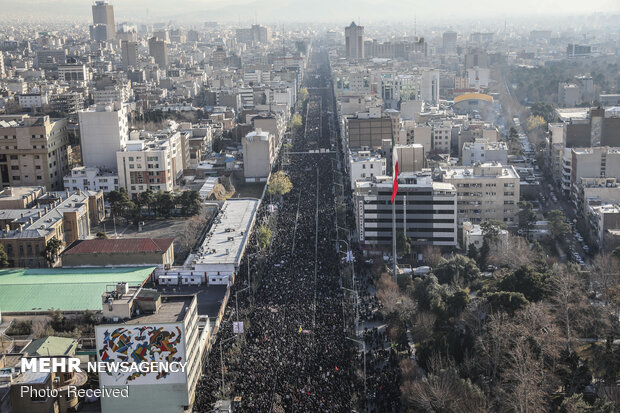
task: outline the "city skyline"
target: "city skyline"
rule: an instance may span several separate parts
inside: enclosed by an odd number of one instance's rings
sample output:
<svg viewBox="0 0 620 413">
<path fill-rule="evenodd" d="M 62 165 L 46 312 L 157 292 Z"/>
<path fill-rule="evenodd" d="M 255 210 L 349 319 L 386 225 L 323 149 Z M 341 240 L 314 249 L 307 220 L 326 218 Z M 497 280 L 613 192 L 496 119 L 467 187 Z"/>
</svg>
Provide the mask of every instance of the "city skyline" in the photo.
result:
<svg viewBox="0 0 620 413">
<path fill-rule="evenodd" d="M 115 9 L 117 21 L 137 19 L 141 21 L 168 20 L 180 19 L 190 22 L 217 20 L 221 22 L 256 21 L 268 23 L 284 23 L 288 21 L 332 23 L 341 23 L 350 19 L 361 20 L 363 24 L 383 22 L 401 22 L 406 20 L 419 19 L 421 24 L 435 24 L 441 21 L 456 22 L 466 20 L 476 20 L 488 18 L 498 18 L 515 20 L 545 18 L 559 18 L 575 16 L 590 16 L 620 13 L 620 3 L 613 0 L 597 0 L 593 2 L 547 0 L 543 1 L 527 0 L 516 3 L 502 4 L 501 9 L 491 0 L 478 0 L 465 6 L 456 0 L 441 0 L 430 3 L 412 4 L 406 1 L 361 1 L 345 0 L 337 3 L 337 8 L 332 1 L 318 0 L 309 4 L 300 0 L 270 0 L 260 3 L 256 1 L 236 0 L 229 2 L 213 1 L 185 0 L 172 6 L 168 1 L 161 0 L 149 1 L 141 0 L 129 2 L 111 2 Z M 17 3 L 4 0 L 0 4 L 7 18 L 40 18 L 64 20 L 73 17 L 89 17 L 91 3 L 75 0 L 47 1 L 37 0 L 27 0 Z M 325 9 L 330 9 L 331 13 L 318 12 Z"/>
</svg>

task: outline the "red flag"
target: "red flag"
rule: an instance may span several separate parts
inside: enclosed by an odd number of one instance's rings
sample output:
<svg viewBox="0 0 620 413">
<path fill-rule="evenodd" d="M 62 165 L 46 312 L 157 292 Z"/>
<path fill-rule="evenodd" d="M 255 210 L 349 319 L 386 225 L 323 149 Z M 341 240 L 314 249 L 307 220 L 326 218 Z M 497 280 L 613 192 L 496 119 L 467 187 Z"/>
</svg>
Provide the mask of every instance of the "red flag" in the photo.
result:
<svg viewBox="0 0 620 413">
<path fill-rule="evenodd" d="M 398 157 L 398 155 L 395 146 L 395 140 L 393 136 L 392 140 L 393 160 L 394 173 L 393 171 L 393 188 L 392 193 L 391 202 L 393 205 L 398 189 L 398 182 L 397 180 L 399 172 Z"/>
</svg>

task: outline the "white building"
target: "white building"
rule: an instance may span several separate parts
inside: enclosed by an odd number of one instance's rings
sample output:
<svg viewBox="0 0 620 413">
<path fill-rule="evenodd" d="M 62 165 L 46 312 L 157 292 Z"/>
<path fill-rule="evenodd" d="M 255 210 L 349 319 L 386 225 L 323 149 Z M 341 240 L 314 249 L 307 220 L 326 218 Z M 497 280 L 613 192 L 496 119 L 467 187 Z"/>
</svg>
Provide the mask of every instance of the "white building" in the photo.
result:
<svg viewBox="0 0 620 413">
<path fill-rule="evenodd" d="M 508 164 L 508 149 L 505 142 L 490 142 L 485 139 L 477 139 L 473 142 L 467 142 L 463 144 L 462 153 L 462 165 L 466 166 L 470 166 L 475 163 L 496 162 L 500 163 L 504 165 Z"/>
<path fill-rule="evenodd" d="M 477 223 L 493 220 L 504 222 L 507 226 L 515 226 L 518 222 L 518 203 L 520 199 L 520 178 L 513 165 L 505 166 L 495 163 L 486 163 L 484 164 L 477 164 L 472 167 L 445 167 L 440 168 L 443 181 L 453 184 L 458 194 L 458 221 L 459 225 L 466 221 Z"/>
<path fill-rule="evenodd" d="M 93 167 L 109 170 L 117 170 L 117 165 L 116 152 L 124 149 L 128 139 L 128 106 L 123 104 L 101 104 L 78 112 L 80 128 L 82 159 L 84 166 Z"/>
<path fill-rule="evenodd" d="M 134 136 L 132 131 L 132 139 L 128 141 L 124 149 L 116 153 L 119 181 L 119 185 L 127 190 L 132 197 L 148 189 L 155 191 L 172 191 L 178 180 L 182 175 L 189 157 L 189 133 L 185 132 L 162 133 L 152 134 L 144 131 L 140 137 L 144 140 L 137 140 L 138 136 Z"/>
<path fill-rule="evenodd" d="M 440 76 L 438 70 L 427 70 L 422 73 L 421 88 L 421 99 L 426 102 L 436 105 L 439 103 L 439 94 Z"/>
<path fill-rule="evenodd" d="M 465 251 L 469 251 L 470 247 L 474 246 L 478 249 L 480 249 L 484 242 L 484 235 L 481 226 L 467 221 L 463 223 L 463 235 L 462 239 L 463 243 L 462 246 Z M 500 245 L 498 246 L 501 247 L 506 242 L 508 235 L 508 231 L 503 229 L 499 229 L 497 241 Z"/>
<path fill-rule="evenodd" d="M 90 80 L 89 72 L 88 72 L 85 64 L 65 64 L 58 66 L 58 76 L 59 80 L 67 82 L 76 81 L 81 81 L 81 82 Z"/>
<path fill-rule="evenodd" d="M 77 190 L 92 190 L 97 191 L 101 190 L 105 193 L 119 189 L 119 183 L 118 174 L 110 172 L 103 172 L 95 167 L 88 167 L 80 166 L 72 169 L 70 175 L 64 176 L 64 188 L 73 192 Z"/>
<path fill-rule="evenodd" d="M 47 94 L 37 93 L 31 93 L 27 94 L 18 94 L 17 97 L 18 103 L 21 108 L 25 109 L 40 110 L 43 105 L 47 105 L 49 103 Z"/>
<path fill-rule="evenodd" d="M 381 157 L 380 153 L 372 153 L 369 151 L 358 151 L 349 155 L 349 171 L 351 184 L 351 188 L 354 189 L 357 182 L 366 181 L 371 181 L 376 176 L 384 176 L 386 173 L 386 159 Z"/>
<path fill-rule="evenodd" d="M 189 257 L 186 263 L 192 270 L 204 273 L 209 284 L 226 284 L 234 282 L 234 276 L 240 264 L 248 239 L 253 228 L 255 217 L 260 201 L 256 199 L 229 199 L 224 204 L 212 227 L 196 255 Z"/>
<path fill-rule="evenodd" d="M 277 154 L 274 136 L 268 132 L 263 131 L 259 128 L 254 131 L 247 134 L 242 140 L 244 164 L 244 175 L 246 182 L 255 182 L 266 181 L 270 174 L 272 165 Z"/>
<path fill-rule="evenodd" d="M 99 373 L 99 381 L 102 386 L 109 389 L 128 389 L 126 397 L 101 397 L 101 413 L 116 413 L 136 410 L 157 413 L 182 413 L 190 409 L 194 402 L 197 381 L 201 374 L 202 364 L 203 341 L 199 326 L 196 295 L 176 295 L 162 296 L 158 291 L 139 288 L 129 288 L 126 283 L 119 283 L 115 290 L 105 293 L 102 297 L 103 316 L 109 322 L 96 326 L 95 332 L 97 351 L 97 361 L 105 363 L 119 363 L 123 361 L 131 361 L 139 363 L 170 362 L 186 363 L 184 368 L 165 373 L 154 371 L 124 372 L 120 370 Z"/>
</svg>

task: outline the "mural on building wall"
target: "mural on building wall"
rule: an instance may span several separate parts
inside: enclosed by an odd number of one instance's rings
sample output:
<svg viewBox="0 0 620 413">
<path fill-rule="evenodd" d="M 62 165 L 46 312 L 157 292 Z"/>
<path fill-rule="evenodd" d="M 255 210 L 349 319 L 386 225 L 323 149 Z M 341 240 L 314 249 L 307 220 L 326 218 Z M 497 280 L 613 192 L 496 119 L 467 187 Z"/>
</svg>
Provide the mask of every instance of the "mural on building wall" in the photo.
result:
<svg viewBox="0 0 620 413">
<path fill-rule="evenodd" d="M 151 325 L 129 326 L 108 326 L 97 329 L 97 345 L 99 361 L 109 363 L 129 363 L 134 364 L 158 362 L 167 363 L 175 362 L 180 363 L 184 362 L 184 350 L 182 340 L 182 332 L 179 325 Z M 181 383 L 186 381 L 185 372 L 147 371 L 128 371 L 108 371 L 100 375 L 102 385 L 148 384 L 165 383 Z"/>
</svg>

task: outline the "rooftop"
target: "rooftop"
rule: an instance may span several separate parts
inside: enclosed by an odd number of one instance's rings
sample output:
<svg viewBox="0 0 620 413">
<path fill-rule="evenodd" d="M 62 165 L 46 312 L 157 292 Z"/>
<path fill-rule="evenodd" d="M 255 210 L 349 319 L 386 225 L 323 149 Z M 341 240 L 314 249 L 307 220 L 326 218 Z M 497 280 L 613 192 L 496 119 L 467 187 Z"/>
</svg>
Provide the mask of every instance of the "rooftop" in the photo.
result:
<svg viewBox="0 0 620 413">
<path fill-rule="evenodd" d="M 35 312 L 42 312 L 46 313 L 52 308 L 64 311 L 77 311 L 92 310 L 99 311 L 101 307 L 101 297 L 108 285 L 114 285 L 120 282 L 126 282 L 132 285 L 142 285 L 152 273 L 156 267 L 144 267 L 94 268 L 64 269 L 14 269 L 0 271 L 0 302 L 1 310 L 6 313 Z"/>
<path fill-rule="evenodd" d="M 470 167 L 466 166 L 444 167 L 440 168 L 443 175 L 444 179 L 470 179 L 494 177 L 504 179 L 520 179 L 520 178 L 513 165 L 505 166 L 499 163 L 494 162 L 492 163 L 484 163 L 475 165 Z"/>
<path fill-rule="evenodd" d="M 106 239 L 78 240 L 72 243 L 63 253 L 63 255 L 80 254 L 93 254 L 102 253 L 113 254 L 130 254 L 150 252 L 166 252 L 170 247 L 174 240 L 173 238 L 152 239 L 150 238 L 135 238 L 131 239 Z"/>
<path fill-rule="evenodd" d="M 195 296 L 180 295 L 178 296 L 170 295 L 171 296 L 166 295 L 161 297 L 162 301 L 160 306 L 156 313 L 138 315 L 130 319 L 125 321 L 125 324 L 140 324 L 182 322 Z"/>
<path fill-rule="evenodd" d="M 225 202 L 210 231 L 207 235 L 193 264 L 196 265 L 231 264 L 238 265 L 250 231 L 252 227 L 255 215 L 259 205 L 259 200 L 255 199 L 232 199 Z"/>
<path fill-rule="evenodd" d="M 48 336 L 43 338 L 37 339 L 32 342 L 22 351 L 30 356 L 51 356 L 70 355 L 74 355 L 78 344 L 78 339 L 52 336 Z"/>
</svg>

